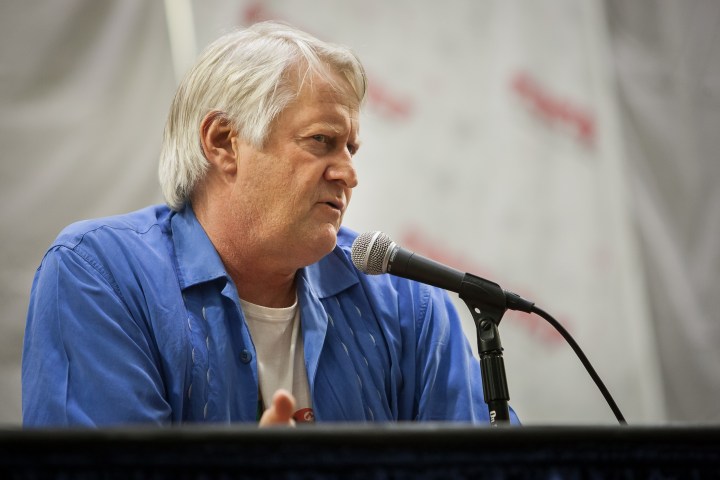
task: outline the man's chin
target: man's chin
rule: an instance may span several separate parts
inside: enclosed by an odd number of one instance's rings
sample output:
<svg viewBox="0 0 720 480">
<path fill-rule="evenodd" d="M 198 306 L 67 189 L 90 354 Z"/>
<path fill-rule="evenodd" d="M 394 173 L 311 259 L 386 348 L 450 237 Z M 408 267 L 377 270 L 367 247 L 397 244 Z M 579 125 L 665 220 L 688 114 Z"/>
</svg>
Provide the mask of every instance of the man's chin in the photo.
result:
<svg viewBox="0 0 720 480">
<path fill-rule="evenodd" d="M 328 246 L 328 253 L 332 251 L 335 247 L 337 243 L 337 238 L 339 230 L 339 227 L 335 225 L 329 224 L 326 231 L 322 236 L 322 242 Z"/>
<path fill-rule="evenodd" d="M 312 246 L 312 251 L 308 253 L 310 257 L 306 259 L 311 263 L 315 263 L 333 251 L 337 243 L 338 226 L 330 224 L 326 224 L 318 231 L 314 232 L 314 234 L 307 237 L 305 245 Z"/>
<path fill-rule="evenodd" d="M 328 246 L 328 253 L 334 249 L 337 243 L 337 239 L 339 231 L 339 226 L 333 225 L 329 225 L 326 232 L 323 236 L 325 244 Z"/>
</svg>

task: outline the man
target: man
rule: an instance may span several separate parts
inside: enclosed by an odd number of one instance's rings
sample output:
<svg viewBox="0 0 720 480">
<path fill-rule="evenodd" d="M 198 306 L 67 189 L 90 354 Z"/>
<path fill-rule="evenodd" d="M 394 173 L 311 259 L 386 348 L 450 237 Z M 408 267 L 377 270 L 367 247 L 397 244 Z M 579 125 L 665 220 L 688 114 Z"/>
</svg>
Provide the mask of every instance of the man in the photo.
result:
<svg viewBox="0 0 720 480">
<path fill-rule="evenodd" d="M 352 162 L 359 145 L 358 111 L 365 95 L 366 79 L 362 66 L 349 50 L 322 42 L 293 28 L 269 22 L 224 36 L 210 46 L 179 87 L 168 118 L 160 164 L 160 180 L 168 206 L 156 206 L 126 215 L 74 224 L 63 231 L 45 256 L 33 282 L 23 357 L 23 418 L 27 426 L 200 422 L 250 422 L 290 424 L 301 421 L 487 421 L 478 363 L 473 359 L 456 314 L 445 293 L 418 283 L 387 276 L 368 277 L 355 271 L 348 252 L 355 235 L 340 225 L 358 178 Z"/>
</svg>

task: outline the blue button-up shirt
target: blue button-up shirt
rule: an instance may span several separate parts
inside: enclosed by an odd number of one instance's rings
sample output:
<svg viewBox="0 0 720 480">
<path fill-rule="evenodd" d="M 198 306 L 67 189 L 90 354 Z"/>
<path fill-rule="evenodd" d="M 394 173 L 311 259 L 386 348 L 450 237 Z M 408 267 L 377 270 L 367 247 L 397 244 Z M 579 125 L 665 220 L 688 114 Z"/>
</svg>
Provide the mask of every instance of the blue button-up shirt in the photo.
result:
<svg viewBox="0 0 720 480">
<path fill-rule="evenodd" d="M 189 206 L 177 214 L 162 205 L 121 216 L 76 223 L 63 231 L 43 259 L 33 282 L 23 353 L 22 376 L 24 425 L 29 426 L 201 422 L 253 422 L 257 420 L 258 390 L 256 354 L 233 283 L 215 249 Z M 479 366 L 462 331 L 459 319 L 445 292 L 422 284 L 387 275 L 367 276 L 356 271 L 350 260 L 350 246 L 356 235 L 343 227 L 336 248 L 322 260 L 298 271 L 297 286 L 307 374 L 317 422 L 420 420 L 487 422 L 489 417 L 483 400 Z"/>
</svg>

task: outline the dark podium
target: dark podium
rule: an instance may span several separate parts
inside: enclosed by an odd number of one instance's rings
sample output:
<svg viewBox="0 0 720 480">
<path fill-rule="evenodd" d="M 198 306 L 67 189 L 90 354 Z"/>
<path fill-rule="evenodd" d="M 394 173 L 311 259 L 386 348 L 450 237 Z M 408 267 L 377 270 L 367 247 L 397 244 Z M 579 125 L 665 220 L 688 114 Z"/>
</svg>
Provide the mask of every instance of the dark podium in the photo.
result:
<svg viewBox="0 0 720 480">
<path fill-rule="evenodd" d="M 665 427 L 472 427 L 449 424 L 318 425 L 293 429 L 220 426 L 85 430 L 40 430 L 0 429 L 0 479 L 154 479 L 233 479 L 237 478 L 322 479 L 346 478 L 357 479 L 505 479 L 639 479 L 720 478 L 720 427 L 669 426 Z"/>
</svg>

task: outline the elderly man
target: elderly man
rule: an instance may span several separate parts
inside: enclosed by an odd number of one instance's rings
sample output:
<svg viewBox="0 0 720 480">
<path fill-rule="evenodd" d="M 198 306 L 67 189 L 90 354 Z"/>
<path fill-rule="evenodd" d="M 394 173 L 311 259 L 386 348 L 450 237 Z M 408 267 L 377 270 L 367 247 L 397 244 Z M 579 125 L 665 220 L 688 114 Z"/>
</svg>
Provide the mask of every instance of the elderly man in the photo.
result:
<svg viewBox="0 0 720 480">
<path fill-rule="evenodd" d="M 350 245 L 356 235 L 340 225 L 358 179 L 352 162 L 359 145 L 359 111 L 367 86 L 362 65 L 348 49 L 322 42 L 289 26 L 264 23 L 224 36 L 209 47 L 178 88 L 168 119 L 160 164 L 160 180 L 168 206 L 155 206 L 122 216 L 83 222 L 65 228 L 44 257 L 33 284 L 23 355 L 23 415 L 25 426 L 205 422 L 258 422 L 264 424 L 315 421 L 487 421 L 479 367 L 462 332 L 458 318 L 444 291 L 390 276 L 369 277 L 357 272 L 350 261 Z"/>
</svg>

